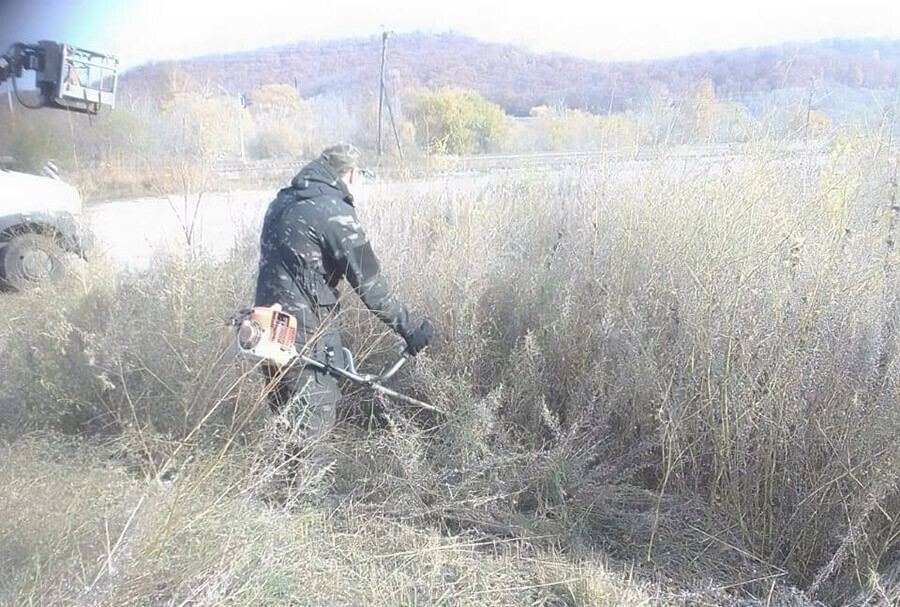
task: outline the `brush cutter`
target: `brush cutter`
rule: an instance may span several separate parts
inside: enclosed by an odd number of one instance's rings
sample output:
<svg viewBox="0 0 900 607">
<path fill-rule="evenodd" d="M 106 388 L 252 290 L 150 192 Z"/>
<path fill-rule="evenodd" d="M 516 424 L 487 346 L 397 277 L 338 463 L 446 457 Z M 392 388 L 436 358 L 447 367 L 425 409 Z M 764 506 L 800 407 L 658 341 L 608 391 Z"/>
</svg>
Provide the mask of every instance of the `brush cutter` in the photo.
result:
<svg viewBox="0 0 900 607">
<path fill-rule="evenodd" d="M 407 350 L 403 351 L 398 359 L 381 374 L 363 374 L 356 369 L 352 353 L 346 348 L 342 348 L 347 365 L 344 369 L 333 365 L 334 351 L 326 351 L 326 358 L 324 362 L 298 353 L 295 344 L 297 321 L 293 315 L 283 311 L 280 303 L 269 307 L 257 307 L 239 312 L 228 319 L 227 325 L 237 327 L 236 338 L 238 350 L 244 356 L 258 362 L 266 362 L 280 367 L 294 363 L 298 359 L 302 364 L 366 387 L 393 399 L 433 412 L 442 413 L 439 409 L 427 403 L 399 393 L 382 384 L 391 378 L 407 363 L 411 356 Z"/>
</svg>

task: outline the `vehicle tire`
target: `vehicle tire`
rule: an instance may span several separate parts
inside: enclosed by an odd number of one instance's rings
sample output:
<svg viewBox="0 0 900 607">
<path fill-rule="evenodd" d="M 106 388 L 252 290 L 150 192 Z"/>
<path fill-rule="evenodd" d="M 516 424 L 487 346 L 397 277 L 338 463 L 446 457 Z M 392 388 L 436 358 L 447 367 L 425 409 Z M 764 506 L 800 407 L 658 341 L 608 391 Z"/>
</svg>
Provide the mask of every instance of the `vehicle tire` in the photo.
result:
<svg viewBox="0 0 900 607">
<path fill-rule="evenodd" d="M 5 286 L 17 290 L 24 290 L 60 280 L 65 274 L 65 252 L 52 237 L 34 233 L 26 233 L 12 236 L 0 250 L 0 280 Z"/>
</svg>

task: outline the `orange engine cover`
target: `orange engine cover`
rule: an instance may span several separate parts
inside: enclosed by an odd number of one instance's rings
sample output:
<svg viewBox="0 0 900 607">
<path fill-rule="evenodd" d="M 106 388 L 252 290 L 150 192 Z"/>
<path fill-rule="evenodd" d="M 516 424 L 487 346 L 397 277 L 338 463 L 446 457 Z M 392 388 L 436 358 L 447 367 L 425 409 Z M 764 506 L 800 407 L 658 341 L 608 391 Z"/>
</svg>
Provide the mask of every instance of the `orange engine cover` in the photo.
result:
<svg viewBox="0 0 900 607">
<path fill-rule="evenodd" d="M 275 304 L 270 307 L 254 307 L 240 325 L 237 332 L 237 344 L 240 351 L 244 354 L 256 359 L 271 361 L 281 365 L 285 364 L 297 355 L 295 344 L 297 329 L 297 319 L 292 315 L 283 311 L 280 304 Z"/>
</svg>

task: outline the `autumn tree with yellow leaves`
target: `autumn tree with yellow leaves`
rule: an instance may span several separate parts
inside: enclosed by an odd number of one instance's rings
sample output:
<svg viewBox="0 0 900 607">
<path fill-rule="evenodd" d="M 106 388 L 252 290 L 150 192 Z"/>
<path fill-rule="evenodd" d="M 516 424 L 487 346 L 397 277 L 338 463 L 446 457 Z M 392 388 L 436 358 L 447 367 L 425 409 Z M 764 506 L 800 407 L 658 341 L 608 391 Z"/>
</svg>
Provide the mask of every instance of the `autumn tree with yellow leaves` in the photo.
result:
<svg viewBox="0 0 900 607">
<path fill-rule="evenodd" d="M 509 140 L 510 132 L 509 120 L 500 106 L 483 98 L 475 91 L 451 87 L 444 87 L 434 91 L 420 92 L 414 95 L 411 112 L 419 143 L 431 153 L 465 154 L 503 150 Z"/>
</svg>

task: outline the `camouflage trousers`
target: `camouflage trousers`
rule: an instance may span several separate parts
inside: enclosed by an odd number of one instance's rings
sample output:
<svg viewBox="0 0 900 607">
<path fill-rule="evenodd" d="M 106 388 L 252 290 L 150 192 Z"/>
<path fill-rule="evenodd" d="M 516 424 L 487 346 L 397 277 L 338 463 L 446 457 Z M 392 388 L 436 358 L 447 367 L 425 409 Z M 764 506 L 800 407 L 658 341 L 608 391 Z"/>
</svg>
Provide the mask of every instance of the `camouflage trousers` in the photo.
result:
<svg viewBox="0 0 900 607">
<path fill-rule="evenodd" d="M 266 367 L 267 380 L 276 382 L 269 395 L 268 402 L 271 412 L 283 416 L 289 424 L 292 442 L 304 450 L 317 450 L 316 445 L 321 443 L 334 426 L 337 406 L 341 396 L 339 379 L 320 370 L 297 363 L 286 369 Z M 310 357 L 323 363 L 330 359 L 332 365 L 343 369 L 345 363 L 340 336 L 335 332 L 327 332 L 317 339 Z M 306 344 L 297 344 L 299 348 Z"/>
</svg>

